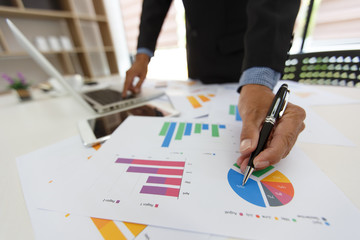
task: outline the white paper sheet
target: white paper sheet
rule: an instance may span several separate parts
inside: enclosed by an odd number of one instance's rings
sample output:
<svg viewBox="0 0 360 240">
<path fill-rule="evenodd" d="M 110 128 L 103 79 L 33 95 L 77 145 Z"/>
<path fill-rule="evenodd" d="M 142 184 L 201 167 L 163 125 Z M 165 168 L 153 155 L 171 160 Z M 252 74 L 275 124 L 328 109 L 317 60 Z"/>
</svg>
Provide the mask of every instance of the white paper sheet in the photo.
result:
<svg viewBox="0 0 360 240">
<path fill-rule="evenodd" d="M 133 222 L 184 230 L 253 239 L 319 239 L 360 238 L 360 233 L 356 230 L 360 223 L 360 213 L 335 185 L 299 150 L 295 147 L 288 157 L 266 172 L 252 177 L 245 187 L 241 187 L 242 174 L 233 164 L 238 156 L 240 127 L 216 122 L 194 120 L 174 119 L 165 132 L 167 119 L 143 117 L 129 117 L 114 133 L 112 137 L 94 156 L 94 161 L 87 162 L 64 184 L 58 185 L 51 197 L 38 206 L 43 208 L 89 216 Z M 192 123 L 192 129 L 189 133 L 187 123 Z"/>
<path fill-rule="evenodd" d="M 54 211 L 43 210 L 36 208 L 41 199 L 47 198 L 48 189 L 53 188 L 54 184 L 60 183 L 68 178 L 72 171 L 76 171 L 85 162 L 92 161 L 92 156 L 97 148 L 87 148 L 83 146 L 80 138 L 76 136 L 20 157 L 17 160 L 18 168 L 24 195 L 35 234 L 36 239 L 44 240 L 53 239 L 89 239 L 103 239 L 108 240 L 131 239 L 186 239 L 201 240 L 210 238 L 210 234 L 204 234 L 149 226 L 138 224 L 124 223 L 120 221 L 116 221 L 86 217 L 68 213 L 62 213 Z M 224 237 L 212 236 L 212 239 L 222 239 Z"/>
<path fill-rule="evenodd" d="M 170 89 L 166 92 L 169 97 L 176 110 L 181 111 L 181 117 L 189 118 L 193 118 L 206 117 L 209 113 L 211 106 L 212 101 L 216 98 L 216 85 L 202 86 L 194 85 L 196 86 L 187 86 L 186 88 L 176 89 Z"/>
<path fill-rule="evenodd" d="M 69 213 L 63 213 L 37 209 L 36 206 L 42 199 L 46 198 L 47 189 L 51 189 L 55 185 L 65 180 L 85 162 L 93 160 L 90 158 L 95 152 L 95 148 L 85 148 L 82 144 L 80 137 L 76 136 L 53 145 L 22 156 L 17 159 L 18 168 L 24 195 L 36 238 L 45 240 L 52 239 L 90 239 L 103 239 L 107 240 L 116 239 L 132 239 L 142 231 L 146 226 L 125 224 L 119 221 L 115 221 L 99 219 L 76 215 Z"/>
<path fill-rule="evenodd" d="M 337 145 L 342 146 L 356 146 L 353 142 L 347 138 L 342 134 L 335 128 L 313 111 L 310 107 L 303 103 L 303 107 L 306 112 L 305 127 L 304 131 L 300 134 L 297 141 L 301 142 L 321 144 Z M 209 119 L 226 122 L 236 124 L 242 121 L 241 117 L 238 111 L 238 102 L 239 94 L 231 89 L 229 90 L 221 87 L 217 90 L 216 97 L 212 102 L 211 108 L 209 114 Z M 292 94 L 289 101 L 292 102 Z"/>
<path fill-rule="evenodd" d="M 276 85 L 274 89 L 275 91 L 284 83 L 288 84 L 290 91 L 290 96 L 291 102 L 297 105 L 301 106 L 328 105 L 346 104 L 359 103 L 360 101 L 336 94 L 325 91 L 320 90 L 310 85 L 301 84 L 297 82 L 291 81 L 279 81 L 277 85 Z"/>
</svg>

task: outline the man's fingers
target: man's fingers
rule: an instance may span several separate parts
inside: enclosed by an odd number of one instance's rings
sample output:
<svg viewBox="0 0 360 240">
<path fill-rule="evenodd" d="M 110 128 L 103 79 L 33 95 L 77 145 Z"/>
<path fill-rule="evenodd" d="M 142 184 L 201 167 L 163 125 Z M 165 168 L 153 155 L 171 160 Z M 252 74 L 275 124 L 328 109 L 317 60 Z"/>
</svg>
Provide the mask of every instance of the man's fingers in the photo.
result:
<svg viewBox="0 0 360 240">
<path fill-rule="evenodd" d="M 123 89 L 122 96 L 124 98 L 126 98 L 127 94 L 127 91 L 132 91 L 133 88 L 132 83 L 133 85 L 134 76 L 135 78 L 134 73 L 133 75 L 129 69 L 126 73 L 126 77 Z"/>
<path fill-rule="evenodd" d="M 139 92 L 142 84 L 144 81 L 147 74 L 147 67 L 150 60 L 150 58 L 148 55 L 139 53 L 141 54 L 136 54 L 136 58 L 135 61 L 131 67 L 126 73 L 126 75 L 122 96 L 126 98 L 127 92 L 128 91 L 130 91 L 135 94 Z M 135 79 L 137 78 L 140 80 L 136 83 Z"/>
<path fill-rule="evenodd" d="M 240 153 L 244 155 L 248 154 L 255 150 L 257 143 L 259 135 L 259 129 L 257 125 L 253 124 L 253 122 L 244 122 L 240 138 Z"/>
<path fill-rule="evenodd" d="M 263 168 L 269 165 L 279 162 L 282 158 L 286 157 L 294 145 L 296 141 L 298 136 L 305 127 L 304 120 L 306 115 L 303 109 L 295 105 L 289 103 L 288 108 L 283 117 L 279 121 L 275 127 L 272 136 L 271 141 L 269 141 L 267 146 L 254 160 L 254 164 L 256 168 Z"/>
<path fill-rule="evenodd" d="M 139 93 L 141 91 L 141 87 L 145 79 L 145 76 L 141 76 L 140 75 L 139 80 L 136 85 L 134 89 L 135 91 L 135 93 Z"/>
</svg>

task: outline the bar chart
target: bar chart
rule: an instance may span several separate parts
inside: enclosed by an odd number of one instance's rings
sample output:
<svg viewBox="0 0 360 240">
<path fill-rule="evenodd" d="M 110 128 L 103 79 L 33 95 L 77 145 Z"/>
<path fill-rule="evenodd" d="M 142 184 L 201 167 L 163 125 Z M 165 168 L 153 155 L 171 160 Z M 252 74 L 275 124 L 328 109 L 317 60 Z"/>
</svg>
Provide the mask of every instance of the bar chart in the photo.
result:
<svg viewBox="0 0 360 240">
<path fill-rule="evenodd" d="M 197 135 L 203 132 L 211 132 L 211 138 L 219 138 L 221 129 L 226 129 L 226 125 L 222 124 L 195 123 L 183 122 L 178 123 L 176 122 L 164 122 L 160 131 L 159 135 L 164 137 L 161 147 L 165 148 L 169 147 L 172 140 L 176 141 L 181 140 L 185 137 L 189 137 L 193 135 Z"/>
<path fill-rule="evenodd" d="M 122 164 L 126 164 L 130 166 L 126 169 L 126 173 L 135 173 L 139 174 L 146 175 L 147 179 L 140 191 L 141 194 L 147 194 L 167 196 L 174 197 L 179 197 L 180 188 L 184 171 L 185 161 L 177 161 L 155 160 L 138 159 L 124 158 L 118 158 L 114 163 Z"/>
<path fill-rule="evenodd" d="M 187 99 L 189 103 L 190 103 L 193 108 L 200 108 L 204 106 L 200 103 L 203 103 L 211 101 L 211 98 L 215 96 L 214 94 L 206 94 L 208 95 L 203 94 L 199 94 L 197 95 L 193 95 L 187 96 Z"/>
</svg>

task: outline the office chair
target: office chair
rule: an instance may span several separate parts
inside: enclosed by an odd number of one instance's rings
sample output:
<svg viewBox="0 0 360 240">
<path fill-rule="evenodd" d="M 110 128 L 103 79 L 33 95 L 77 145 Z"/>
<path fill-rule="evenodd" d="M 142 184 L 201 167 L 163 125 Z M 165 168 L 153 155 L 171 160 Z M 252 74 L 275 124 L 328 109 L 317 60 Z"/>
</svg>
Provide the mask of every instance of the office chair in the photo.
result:
<svg viewBox="0 0 360 240">
<path fill-rule="evenodd" d="M 350 50 L 348 51 L 340 51 L 316 52 L 290 55 L 286 62 L 282 79 L 296 81 L 300 83 L 311 84 L 356 87 L 360 87 L 360 50 Z"/>
</svg>

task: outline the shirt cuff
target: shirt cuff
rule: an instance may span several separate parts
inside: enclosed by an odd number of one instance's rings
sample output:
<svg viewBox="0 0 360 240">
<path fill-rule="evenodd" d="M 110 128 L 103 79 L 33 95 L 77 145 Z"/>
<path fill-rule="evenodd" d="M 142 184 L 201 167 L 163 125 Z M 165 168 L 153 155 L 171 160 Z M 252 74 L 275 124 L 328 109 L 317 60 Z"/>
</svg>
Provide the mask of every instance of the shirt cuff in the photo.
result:
<svg viewBox="0 0 360 240">
<path fill-rule="evenodd" d="M 240 91 L 242 86 L 250 84 L 254 84 L 263 85 L 268 87 L 272 90 L 274 88 L 281 76 L 281 74 L 268 67 L 251 67 L 253 68 L 246 69 L 242 74 L 239 82 L 240 84 L 238 90 L 239 93 Z"/>
<path fill-rule="evenodd" d="M 146 48 L 138 48 L 137 50 L 137 54 L 141 53 L 144 54 L 148 55 L 150 58 L 154 56 L 154 54 L 150 49 Z"/>
</svg>

